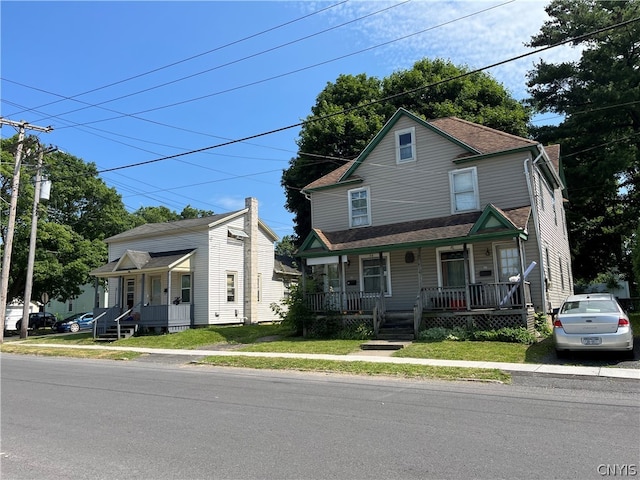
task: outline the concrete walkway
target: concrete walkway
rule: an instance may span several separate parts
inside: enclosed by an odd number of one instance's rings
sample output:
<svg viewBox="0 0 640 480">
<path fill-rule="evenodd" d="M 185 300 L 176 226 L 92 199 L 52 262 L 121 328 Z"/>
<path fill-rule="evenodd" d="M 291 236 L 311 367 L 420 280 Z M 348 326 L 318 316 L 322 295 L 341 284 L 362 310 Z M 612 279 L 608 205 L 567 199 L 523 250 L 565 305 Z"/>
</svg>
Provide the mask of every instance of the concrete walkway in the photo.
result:
<svg viewBox="0 0 640 480">
<path fill-rule="evenodd" d="M 120 351 L 131 351 L 145 354 L 193 357 L 220 356 L 238 356 L 280 358 L 298 358 L 341 361 L 359 361 L 366 362 L 455 367 L 493 369 L 515 372 L 526 372 L 544 374 L 605 377 L 614 378 L 640 379 L 640 369 L 626 369 L 622 368 L 536 364 L 520 364 L 495 362 L 428 359 L 390 357 L 393 351 L 383 350 L 370 350 L 348 355 L 310 354 L 279 353 L 267 352 L 243 352 L 231 350 L 198 350 L 164 349 L 133 347 L 79 345 L 41 344 L 27 344 L 33 346 L 56 348 L 65 348 L 88 349 Z"/>
</svg>

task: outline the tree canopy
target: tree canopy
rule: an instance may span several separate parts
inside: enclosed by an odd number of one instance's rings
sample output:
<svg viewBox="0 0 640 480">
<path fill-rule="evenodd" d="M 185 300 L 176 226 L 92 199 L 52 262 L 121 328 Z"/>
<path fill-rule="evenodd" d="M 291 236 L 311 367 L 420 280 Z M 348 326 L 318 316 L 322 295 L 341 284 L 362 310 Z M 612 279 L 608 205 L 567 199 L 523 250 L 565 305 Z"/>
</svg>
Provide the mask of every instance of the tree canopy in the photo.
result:
<svg viewBox="0 0 640 480">
<path fill-rule="evenodd" d="M 565 117 L 558 125 L 535 129 L 535 137 L 543 143 L 560 143 L 568 196 L 567 215 L 573 259 L 574 276 L 587 281 L 612 268 L 631 276 L 629 240 L 637 230 L 640 208 L 640 22 L 636 21 L 574 42 L 582 51 L 579 61 L 552 64 L 541 60 L 529 74 L 528 83 L 532 106 L 539 112 L 555 112 Z M 546 46 L 640 17 L 640 1 L 554 0 L 545 8 L 550 17 L 530 43 L 534 47 Z"/>
<path fill-rule="evenodd" d="M 52 182 L 50 200 L 40 201 L 33 280 L 32 298 L 40 298 L 42 293 L 47 293 L 49 298 L 64 301 L 79 295 L 82 289 L 90 280 L 89 272 L 107 261 L 108 252 L 104 239 L 145 223 L 177 220 L 213 215 L 212 211 L 195 209 L 188 204 L 179 214 L 165 207 L 143 207 L 133 213 L 127 212 L 120 196 L 115 189 L 109 187 L 99 178 L 96 166 L 67 153 L 55 152 L 44 155 L 43 172 Z M 35 159 L 27 154 L 23 160 L 21 172 L 12 257 L 7 295 L 8 300 L 18 299 L 23 300 L 26 277 L 34 192 L 33 177 Z M 13 176 L 14 156 L 18 137 L 3 139 L 1 144 L 0 183 L 2 245 L 5 245 L 6 224 L 8 219 L 8 208 Z M 29 136 L 25 141 L 35 155 L 37 140 Z"/>
<path fill-rule="evenodd" d="M 444 60 L 423 59 L 415 63 L 411 69 L 398 71 L 381 80 L 364 74 L 339 76 L 334 83 L 329 83 L 318 96 L 309 116 L 305 120 L 297 141 L 298 153 L 283 172 L 281 183 L 285 190 L 287 209 L 294 214 L 294 230 L 299 244 L 311 230 L 310 203 L 299 191 L 306 185 L 356 157 L 398 108 L 402 107 L 426 119 L 455 115 L 460 118 L 518 135 L 526 135 L 529 116 L 527 108 L 512 97 L 501 84 L 486 73 L 470 73 L 469 69 Z"/>
</svg>

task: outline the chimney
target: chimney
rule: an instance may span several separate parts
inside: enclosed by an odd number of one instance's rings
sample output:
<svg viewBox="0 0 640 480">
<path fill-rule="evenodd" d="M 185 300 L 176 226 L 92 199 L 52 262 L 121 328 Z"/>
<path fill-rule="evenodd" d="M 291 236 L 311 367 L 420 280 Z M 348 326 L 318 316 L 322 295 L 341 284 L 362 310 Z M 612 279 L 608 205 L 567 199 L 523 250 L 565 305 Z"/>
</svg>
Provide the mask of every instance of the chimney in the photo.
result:
<svg viewBox="0 0 640 480">
<path fill-rule="evenodd" d="M 258 255 L 259 247 L 258 242 L 259 238 L 258 227 L 258 200 L 252 197 L 245 198 L 245 206 L 247 210 L 245 217 L 244 229 L 248 236 L 245 240 L 244 245 L 244 320 L 245 324 L 258 323 L 258 290 L 257 286 L 258 278 Z"/>
</svg>

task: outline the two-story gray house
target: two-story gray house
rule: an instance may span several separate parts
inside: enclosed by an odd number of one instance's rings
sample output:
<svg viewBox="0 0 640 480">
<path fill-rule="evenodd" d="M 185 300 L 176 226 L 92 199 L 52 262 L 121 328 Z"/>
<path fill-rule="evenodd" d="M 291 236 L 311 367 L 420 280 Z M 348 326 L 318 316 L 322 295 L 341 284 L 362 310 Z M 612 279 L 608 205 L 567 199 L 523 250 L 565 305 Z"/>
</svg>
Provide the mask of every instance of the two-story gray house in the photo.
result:
<svg viewBox="0 0 640 480">
<path fill-rule="evenodd" d="M 492 328 L 520 325 L 532 328 L 535 312 L 550 313 L 573 289 L 570 256 L 562 192 L 564 186 L 559 173 L 559 146 L 550 146 L 453 117 L 427 121 L 400 108 L 358 157 L 303 188 L 303 192 L 311 202 L 312 230 L 297 253 L 313 271 L 315 292 L 307 294 L 308 303 L 316 312 L 336 312 L 347 316 L 372 319 L 376 330 L 392 312 L 406 312 L 414 321 L 415 333 L 423 326 L 473 325 Z"/>
</svg>

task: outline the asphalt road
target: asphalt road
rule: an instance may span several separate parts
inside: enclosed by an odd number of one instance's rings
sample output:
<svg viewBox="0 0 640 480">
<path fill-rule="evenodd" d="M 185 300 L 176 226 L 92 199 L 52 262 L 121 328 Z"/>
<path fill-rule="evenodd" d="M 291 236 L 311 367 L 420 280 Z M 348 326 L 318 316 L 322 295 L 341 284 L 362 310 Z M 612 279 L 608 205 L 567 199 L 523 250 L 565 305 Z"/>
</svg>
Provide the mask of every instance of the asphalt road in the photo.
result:
<svg viewBox="0 0 640 480">
<path fill-rule="evenodd" d="M 138 362 L 120 362 L 1 354 L 1 479 L 353 479 L 396 479 L 601 478 L 625 471 L 640 476 L 640 406 L 637 381 L 567 378 L 518 375 L 514 385 L 461 382 L 414 381 L 286 372 L 272 372 Z"/>
</svg>

